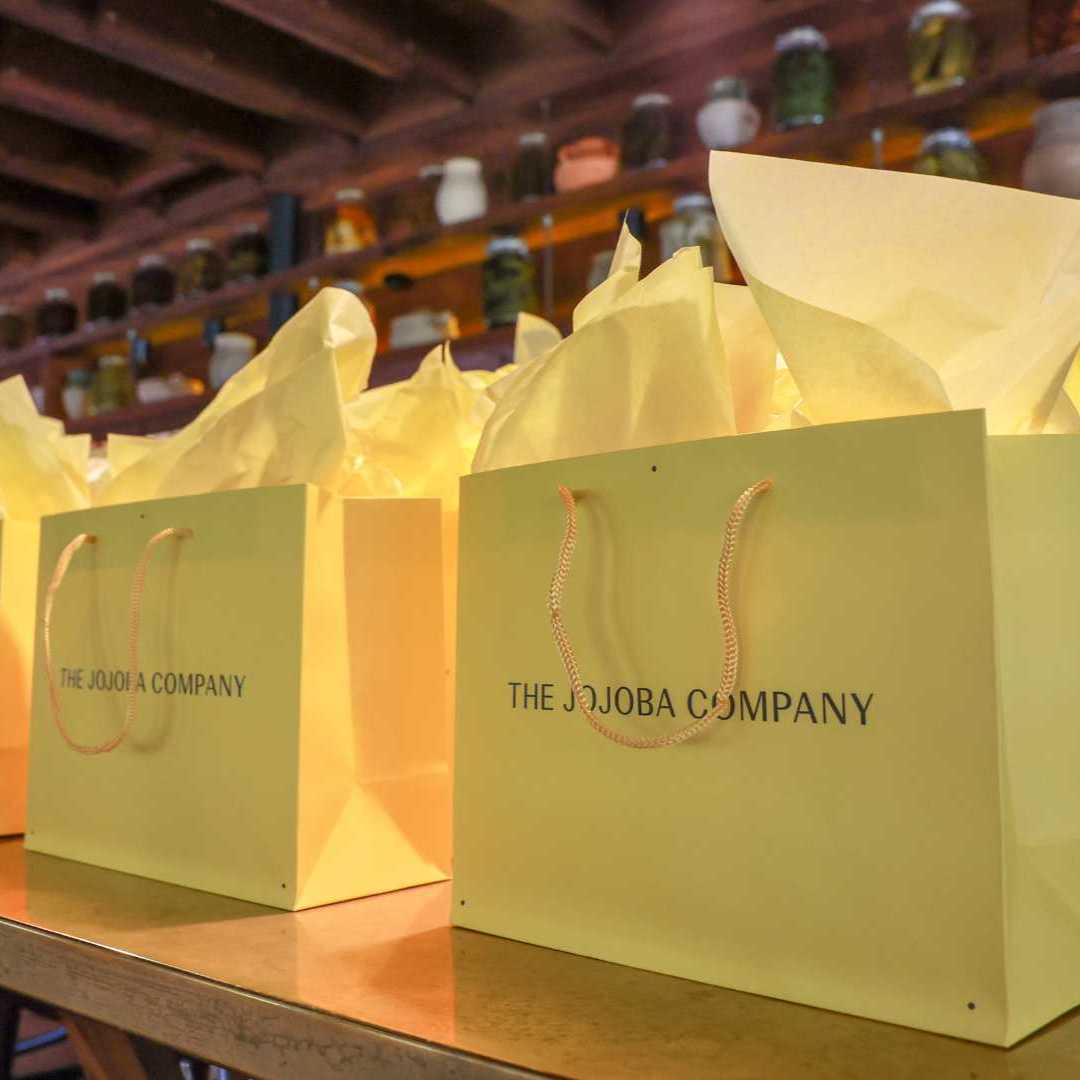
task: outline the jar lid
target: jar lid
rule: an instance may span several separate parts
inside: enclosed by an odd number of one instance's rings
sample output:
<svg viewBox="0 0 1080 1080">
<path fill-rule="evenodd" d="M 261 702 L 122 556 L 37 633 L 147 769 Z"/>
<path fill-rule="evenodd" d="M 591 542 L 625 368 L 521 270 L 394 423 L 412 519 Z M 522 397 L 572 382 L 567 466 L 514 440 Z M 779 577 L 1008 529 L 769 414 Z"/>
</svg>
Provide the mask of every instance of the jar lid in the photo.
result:
<svg viewBox="0 0 1080 1080">
<path fill-rule="evenodd" d="M 335 281 L 331 287 L 342 289 L 351 293 L 357 296 L 361 296 L 365 291 L 365 287 L 361 282 L 350 279 Z"/>
<path fill-rule="evenodd" d="M 544 145 L 548 142 L 548 137 L 546 133 L 542 131 L 534 131 L 522 134 L 519 138 L 519 145 L 523 146 Z"/>
<path fill-rule="evenodd" d="M 116 274 L 111 271 L 98 271 L 93 274 L 93 284 L 115 283 L 116 279 Z"/>
<path fill-rule="evenodd" d="M 676 214 L 687 210 L 707 209 L 712 210 L 712 204 L 709 196 L 703 193 L 688 193 L 677 197 L 672 204 Z"/>
<path fill-rule="evenodd" d="M 519 236 L 493 236 L 489 242 L 487 250 L 488 256 L 506 253 L 512 253 L 528 258 L 529 251 L 525 242 Z"/>
<path fill-rule="evenodd" d="M 69 289 L 62 287 L 52 287 L 44 289 L 44 296 L 46 301 L 68 300 L 70 298 Z"/>
<path fill-rule="evenodd" d="M 99 358 L 98 363 L 99 367 L 104 368 L 112 368 L 127 367 L 129 363 L 127 358 L 118 354 L 108 354 Z"/>
<path fill-rule="evenodd" d="M 189 252 L 206 251 L 212 249 L 213 245 L 209 239 L 205 238 L 192 238 L 187 241 L 186 248 Z"/>
<path fill-rule="evenodd" d="M 138 261 L 139 268 L 147 268 L 165 266 L 165 259 L 163 255 L 155 253 L 142 256 Z"/>
<path fill-rule="evenodd" d="M 969 150 L 974 148 L 974 144 L 970 136 L 965 130 L 954 127 L 935 130 L 926 135 L 922 143 L 921 151 L 924 153 L 938 149 L 958 149 Z"/>
<path fill-rule="evenodd" d="M 748 99 L 749 93 L 746 81 L 741 77 L 732 75 L 719 78 L 712 81 L 709 85 L 708 93 L 711 98 L 733 98 L 743 100 Z"/>
<path fill-rule="evenodd" d="M 775 52 L 782 52 L 798 48 L 814 48 L 824 50 L 829 48 L 827 39 L 824 34 L 813 26 L 805 25 L 793 29 L 779 35 L 775 41 Z"/>
<path fill-rule="evenodd" d="M 471 157 L 454 157 L 447 160 L 444 165 L 444 170 L 470 174 L 474 173 L 479 174 L 481 170 L 481 163 L 479 159 Z"/>
<path fill-rule="evenodd" d="M 334 199 L 338 202 L 357 202 L 364 201 L 365 197 L 364 190 L 358 187 L 349 187 L 337 191 Z"/>
<path fill-rule="evenodd" d="M 914 11 L 910 23 L 910 28 L 916 29 L 929 19 L 936 17 L 944 17 L 954 19 L 971 19 L 971 11 L 959 0 L 931 0 Z"/>
<path fill-rule="evenodd" d="M 656 92 L 650 92 L 641 94 L 634 98 L 632 105 L 634 109 L 649 107 L 667 107 L 671 105 L 672 98 L 667 94 Z"/>
</svg>

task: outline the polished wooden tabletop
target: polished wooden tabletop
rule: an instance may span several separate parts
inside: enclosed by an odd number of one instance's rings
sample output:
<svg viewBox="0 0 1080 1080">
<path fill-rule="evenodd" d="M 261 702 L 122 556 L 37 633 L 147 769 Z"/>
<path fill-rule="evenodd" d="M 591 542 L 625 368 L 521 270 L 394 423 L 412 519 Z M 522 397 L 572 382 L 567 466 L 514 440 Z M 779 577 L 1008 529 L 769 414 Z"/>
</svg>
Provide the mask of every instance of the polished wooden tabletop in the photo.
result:
<svg viewBox="0 0 1080 1080">
<path fill-rule="evenodd" d="M 1080 1075 L 1080 1010 L 1069 1015 L 1010 1052 L 630 969 L 448 927 L 449 887 L 436 885 L 290 914 L 23 851 L 20 841 L 0 841 L 0 985 L 262 1077 L 447 1076 L 458 1078 L 537 1073 L 590 1077 L 723 1077 L 727 1080 L 855 1080 L 937 1080 L 1076 1080 Z"/>
</svg>

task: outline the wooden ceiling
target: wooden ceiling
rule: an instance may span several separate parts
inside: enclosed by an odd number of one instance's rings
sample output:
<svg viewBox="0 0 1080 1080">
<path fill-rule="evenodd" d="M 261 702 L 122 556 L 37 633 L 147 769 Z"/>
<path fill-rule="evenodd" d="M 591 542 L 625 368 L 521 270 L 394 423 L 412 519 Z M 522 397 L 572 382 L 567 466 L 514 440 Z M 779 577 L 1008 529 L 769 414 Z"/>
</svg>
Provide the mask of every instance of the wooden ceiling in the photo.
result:
<svg viewBox="0 0 1080 1080">
<path fill-rule="evenodd" d="M 318 206 L 345 172 L 377 190 L 414 177 L 419 166 L 450 154 L 511 152 L 517 135 L 543 121 L 556 137 L 625 112 L 631 94 L 659 86 L 700 102 L 709 79 L 735 70 L 760 83 L 766 78 L 776 33 L 808 21 L 826 29 L 837 49 L 858 49 L 871 86 L 883 77 L 863 47 L 900 32 L 915 1 L 902 0 L 0 0 L 0 291 L 7 291 L 72 257 L 71 251 L 104 254 L 155 240 L 185 224 L 213 220 L 262 203 L 269 191 L 296 191 Z M 976 0 L 976 6 L 1004 12 L 1022 9 L 1019 0 Z M 895 40 L 893 68 L 902 82 L 902 40 Z"/>
</svg>

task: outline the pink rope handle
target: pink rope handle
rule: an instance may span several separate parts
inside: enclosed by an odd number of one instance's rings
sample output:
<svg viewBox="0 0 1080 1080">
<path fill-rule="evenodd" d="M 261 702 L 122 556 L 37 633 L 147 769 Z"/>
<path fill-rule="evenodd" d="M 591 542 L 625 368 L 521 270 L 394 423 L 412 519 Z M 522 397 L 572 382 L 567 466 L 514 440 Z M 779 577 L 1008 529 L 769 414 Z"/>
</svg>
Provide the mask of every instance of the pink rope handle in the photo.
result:
<svg viewBox="0 0 1080 1080">
<path fill-rule="evenodd" d="M 167 528 L 151 537 L 144 548 L 133 577 L 129 611 L 129 638 L 127 682 L 127 698 L 124 723 L 118 734 L 98 744 L 81 744 L 74 739 L 64 724 L 53 660 L 51 641 L 51 626 L 55 599 L 75 555 L 86 544 L 96 543 L 98 538 L 90 533 L 79 534 L 65 546 L 59 557 L 46 593 L 43 620 L 43 640 L 50 701 L 54 721 L 60 735 L 71 749 L 85 755 L 105 754 L 115 749 L 126 739 L 137 718 L 138 645 L 145 580 L 152 553 L 157 544 L 168 538 L 189 539 L 194 535 L 191 529 Z"/>
<path fill-rule="evenodd" d="M 717 574 L 717 597 L 724 637 L 724 663 L 717 693 L 719 701 L 705 716 L 670 734 L 649 738 L 629 736 L 608 726 L 587 706 L 580 669 L 562 618 L 562 598 L 577 540 L 576 497 L 567 487 L 560 485 L 558 491 L 565 507 L 566 523 L 548 600 L 553 637 L 566 671 L 577 704 L 593 729 L 615 743 L 632 749 L 656 749 L 674 746 L 693 738 L 713 725 L 725 707 L 725 699 L 734 689 L 738 677 L 739 649 L 736 622 L 730 599 L 730 580 L 740 529 L 753 500 L 773 487 L 772 480 L 762 480 L 744 490 L 735 502 L 728 516 Z"/>
</svg>

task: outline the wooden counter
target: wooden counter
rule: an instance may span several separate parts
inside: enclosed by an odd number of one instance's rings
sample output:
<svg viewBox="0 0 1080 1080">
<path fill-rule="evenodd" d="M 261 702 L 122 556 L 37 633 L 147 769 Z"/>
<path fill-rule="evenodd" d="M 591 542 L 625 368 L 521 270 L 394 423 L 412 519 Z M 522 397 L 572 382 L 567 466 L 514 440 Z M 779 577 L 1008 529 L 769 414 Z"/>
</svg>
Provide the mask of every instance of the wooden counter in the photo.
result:
<svg viewBox="0 0 1080 1080">
<path fill-rule="evenodd" d="M 450 888 L 439 884 L 292 915 L 26 852 L 19 841 L 0 841 L 0 985 L 262 1078 L 506 1077 L 536 1073 L 590 1077 L 723 1077 L 727 1080 L 923 1080 L 1073 1080 L 1080 1075 L 1080 1011 L 1076 1011 L 1009 1052 L 647 973 L 447 927 Z"/>
</svg>

